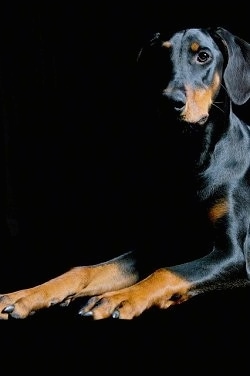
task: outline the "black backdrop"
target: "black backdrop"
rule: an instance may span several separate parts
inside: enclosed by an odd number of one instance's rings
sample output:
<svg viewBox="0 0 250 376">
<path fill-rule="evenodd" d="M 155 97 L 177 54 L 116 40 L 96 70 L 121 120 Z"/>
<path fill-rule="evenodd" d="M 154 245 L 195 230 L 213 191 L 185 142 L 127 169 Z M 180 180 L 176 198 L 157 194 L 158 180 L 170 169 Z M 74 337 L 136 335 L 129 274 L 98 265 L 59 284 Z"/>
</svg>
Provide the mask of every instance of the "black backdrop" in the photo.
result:
<svg viewBox="0 0 250 376">
<path fill-rule="evenodd" d="M 165 179 L 163 173 L 167 162 L 162 159 L 164 143 L 157 138 L 153 125 L 137 113 L 134 91 L 134 77 L 137 54 L 143 44 L 152 33 L 162 29 L 173 30 L 187 26 L 222 26 L 250 41 L 246 12 L 239 6 L 227 5 L 227 14 L 212 8 L 212 3 L 173 4 L 151 1 L 143 3 L 72 2 L 1 2 L 1 51 L 0 55 L 2 119 L 1 220 L 2 235 L 0 272 L 1 292 L 27 287 L 44 281 L 77 265 L 102 261 L 126 250 L 136 247 L 147 238 L 154 246 L 165 247 L 167 242 L 164 228 L 167 224 L 166 207 L 162 206 Z M 226 361 L 231 360 L 236 369 L 245 358 L 243 339 L 249 337 L 249 310 L 247 302 L 248 291 L 219 293 L 206 298 L 202 297 L 167 312 L 151 312 L 132 322 L 111 321 L 91 322 L 77 316 L 78 302 L 69 307 L 40 312 L 24 321 L 0 322 L 2 337 L 2 364 L 8 370 L 16 366 L 19 371 L 49 372 L 73 368 L 72 372 L 97 372 L 100 366 L 103 372 L 131 371 L 166 372 L 186 367 L 193 371 L 215 366 L 223 369 Z M 158 242 L 154 245 L 155 233 L 143 233 L 144 225 L 149 229 L 152 225 L 163 230 Z M 145 219 L 148 213 L 152 214 L 153 206 L 157 211 L 157 225 Z"/>
</svg>

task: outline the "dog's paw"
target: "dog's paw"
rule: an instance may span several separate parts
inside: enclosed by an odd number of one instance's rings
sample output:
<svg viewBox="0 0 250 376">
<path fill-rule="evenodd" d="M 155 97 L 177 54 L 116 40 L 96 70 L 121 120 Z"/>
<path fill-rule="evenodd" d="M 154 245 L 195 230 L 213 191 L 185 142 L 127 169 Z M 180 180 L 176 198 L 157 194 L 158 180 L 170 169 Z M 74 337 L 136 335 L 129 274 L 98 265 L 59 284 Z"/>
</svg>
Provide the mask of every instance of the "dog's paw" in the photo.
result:
<svg viewBox="0 0 250 376">
<path fill-rule="evenodd" d="M 0 320 L 7 320 L 11 318 L 18 319 L 23 319 L 35 313 L 32 302 L 30 298 L 31 297 L 26 296 L 24 291 L 17 291 L 19 292 L 14 292 L 9 294 L 1 295 L 0 296 Z"/>
<path fill-rule="evenodd" d="M 147 307 L 146 300 L 140 299 L 138 297 L 134 298 L 133 294 L 118 292 L 112 293 L 107 293 L 100 296 L 96 296 L 89 299 L 85 306 L 80 309 L 79 315 L 85 317 L 89 317 L 95 320 L 110 318 L 117 319 L 130 320 L 140 315 Z"/>
</svg>

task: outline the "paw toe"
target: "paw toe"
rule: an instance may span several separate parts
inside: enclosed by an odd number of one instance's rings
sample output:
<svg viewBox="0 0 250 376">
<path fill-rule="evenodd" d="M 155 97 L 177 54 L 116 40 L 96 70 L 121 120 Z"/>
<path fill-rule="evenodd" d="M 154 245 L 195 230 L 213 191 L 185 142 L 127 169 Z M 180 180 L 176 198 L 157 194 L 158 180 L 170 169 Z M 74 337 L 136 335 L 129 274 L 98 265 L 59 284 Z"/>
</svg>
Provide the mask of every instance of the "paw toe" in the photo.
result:
<svg viewBox="0 0 250 376">
<path fill-rule="evenodd" d="M 2 313 L 8 313 L 9 314 L 13 312 L 15 308 L 14 305 L 9 305 L 5 307 L 2 311 Z"/>
</svg>

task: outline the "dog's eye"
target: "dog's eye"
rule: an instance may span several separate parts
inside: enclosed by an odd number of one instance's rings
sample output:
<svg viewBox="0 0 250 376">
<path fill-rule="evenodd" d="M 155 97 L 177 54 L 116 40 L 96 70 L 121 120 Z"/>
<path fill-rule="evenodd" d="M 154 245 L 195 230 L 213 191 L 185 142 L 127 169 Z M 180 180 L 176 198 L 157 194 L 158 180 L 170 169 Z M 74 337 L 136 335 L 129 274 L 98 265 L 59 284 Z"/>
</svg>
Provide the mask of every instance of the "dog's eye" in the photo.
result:
<svg viewBox="0 0 250 376">
<path fill-rule="evenodd" d="M 199 63 L 203 63 L 207 62 L 210 58 L 210 56 L 208 52 L 201 50 L 197 55 L 197 60 Z"/>
</svg>

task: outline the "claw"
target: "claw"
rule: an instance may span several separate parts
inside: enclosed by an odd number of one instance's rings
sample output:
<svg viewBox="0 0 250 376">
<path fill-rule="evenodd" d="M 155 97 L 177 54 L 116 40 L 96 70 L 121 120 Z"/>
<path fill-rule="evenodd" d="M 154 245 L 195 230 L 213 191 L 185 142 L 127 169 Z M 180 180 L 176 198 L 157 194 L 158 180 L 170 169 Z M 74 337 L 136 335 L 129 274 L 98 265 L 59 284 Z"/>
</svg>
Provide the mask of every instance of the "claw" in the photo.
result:
<svg viewBox="0 0 250 376">
<path fill-rule="evenodd" d="M 72 299 L 66 299 L 66 300 L 60 303 L 59 305 L 62 307 L 66 307 L 70 304 L 71 300 Z"/>
<path fill-rule="evenodd" d="M 91 311 L 85 312 L 85 314 L 83 310 L 81 310 L 77 313 L 80 315 L 86 317 L 92 317 L 93 316 L 93 312 Z"/>
<path fill-rule="evenodd" d="M 15 305 L 9 305 L 5 307 L 2 311 L 2 313 L 12 313 L 13 312 L 15 307 L 13 306 Z"/>
<path fill-rule="evenodd" d="M 120 313 L 119 310 L 116 309 L 112 314 L 112 318 L 117 319 L 121 318 L 120 317 Z"/>
</svg>

